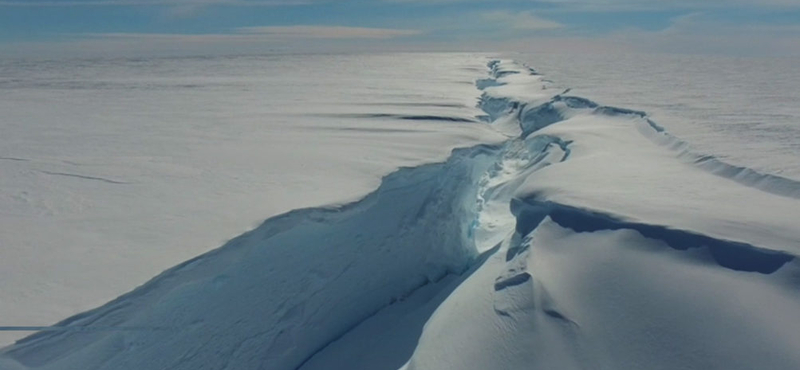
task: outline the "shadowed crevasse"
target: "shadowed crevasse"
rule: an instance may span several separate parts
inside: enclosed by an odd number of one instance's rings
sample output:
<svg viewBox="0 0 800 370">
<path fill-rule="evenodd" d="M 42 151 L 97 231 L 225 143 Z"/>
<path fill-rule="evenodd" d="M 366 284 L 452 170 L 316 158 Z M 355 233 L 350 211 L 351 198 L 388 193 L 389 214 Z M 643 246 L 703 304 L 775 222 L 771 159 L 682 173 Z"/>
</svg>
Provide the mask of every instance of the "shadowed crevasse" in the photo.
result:
<svg viewBox="0 0 800 370">
<path fill-rule="evenodd" d="M 648 238 L 659 240 L 676 250 L 685 250 L 693 248 L 703 248 L 707 250 L 718 265 L 733 270 L 771 274 L 795 258 L 791 254 L 764 249 L 745 243 L 722 240 L 682 230 L 672 229 L 664 226 L 624 221 L 611 215 L 546 201 L 542 202 L 531 199 L 523 200 L 515 199 L 512 203 L 512 211 L 517 218 L 516 232 L 526 235 L 533 231 L 546 216 L 561 226 L 579 232 L 588 232 L 627 229 L 636 231 Z"/>
</svg>

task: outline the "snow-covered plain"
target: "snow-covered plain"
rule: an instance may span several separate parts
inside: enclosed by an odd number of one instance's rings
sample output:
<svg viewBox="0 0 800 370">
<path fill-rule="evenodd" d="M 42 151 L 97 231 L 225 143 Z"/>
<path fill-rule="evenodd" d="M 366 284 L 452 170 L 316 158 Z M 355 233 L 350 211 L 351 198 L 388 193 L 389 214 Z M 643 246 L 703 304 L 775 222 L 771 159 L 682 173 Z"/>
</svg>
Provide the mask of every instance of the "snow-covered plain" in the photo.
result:
<svg viewBox="0 0 800 370">
<path fill-rule="evenodd" d="M 328 56 L 291 55 L 258 57 L 44 61 L 0 61 L 0 264 L 0 326 L 43 326 L 107 302 L 170 267 L 207 251 L 252 228 L 266 218 L 298 208 L 353 201 L 376 188 L 384 175 L 400 167 L 445 160 L 453 148 L 504 139 L 477 120 L 475 79 L 485 73 L 485 59 L 478 54 L 427 54 L 425 59 L 410 55 Z M 27 334 L 18 332 L 0 332 L 4 345 Z"/>
<path fill-rule="evenodd" d="M 359 167 L 346 146 L 384 140 L 369 152 L 382 160 L 357 176 L 346 173 L 339 183 L 363 192 L 373 179 L 402 163 L 407 166 L 384 176 L 369 195 L 351 203 L 292 211 L 270 219 L 219 248 L 171 268 L 136 289 L 100 307 L 72 317 L 1 350 L 0 368 L 20 369 L 553 369 L 677 369 L 784 369 L 800 367 L 800 264 L 800 182 L 733 162 L 685 142 L 643 112 L 606 106 L 556 87 L 553 82 L 521 63 L 475 55 L 418 55 L 343 57 L 342 70 L 365 71 L 331 78 L 336 82 L 365 83 L 363 96 L 352 92 L 332 99 L 306 79 L 320 105 L 287 101 L 274 106 L 302 117 L 285 124 L 271 143 L 296 134 L 292 147 L 299 147 L 300 138 L 331 130 L 312 144 L 318 148 L 357 128 L 350 140 L 330 143 L 330 153 L 316 154 L 323 163 L 334 163 L 337 174 Z M 332 194 L 327 202 L 353 197 L 348 188 Z M 368 90 L 371 72 L 381 92 Z M 81 173 L 84 181 L 102 177 Z M 281 189 L 294 197 L 303 191 Z M 310 74 L 300 68 L 294 78 Z M 173 133 L 178 138 L 197 130 Z"/>
</svg>

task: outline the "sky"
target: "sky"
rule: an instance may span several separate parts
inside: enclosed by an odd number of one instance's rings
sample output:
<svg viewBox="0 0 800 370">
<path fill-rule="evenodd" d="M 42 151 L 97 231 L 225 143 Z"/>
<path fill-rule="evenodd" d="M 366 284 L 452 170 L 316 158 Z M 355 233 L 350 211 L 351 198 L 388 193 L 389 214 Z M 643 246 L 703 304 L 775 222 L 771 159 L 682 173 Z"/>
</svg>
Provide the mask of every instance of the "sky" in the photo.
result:
<svg viewBox="0 0 800 370">
<path fill-rule="evenodd" d="M 653 53 L 719 54 L 741 56 L 800 56 L 800 0 L 553 0 L 539 1 L 517 0 L 104 0 L 0 0 L 0 56 L 100 56 L 178 54 L 186 55 L 281 52 L 389 51 L 464 51 L 547 50 L 582 53 L 646 52 Z"/>
</svg>

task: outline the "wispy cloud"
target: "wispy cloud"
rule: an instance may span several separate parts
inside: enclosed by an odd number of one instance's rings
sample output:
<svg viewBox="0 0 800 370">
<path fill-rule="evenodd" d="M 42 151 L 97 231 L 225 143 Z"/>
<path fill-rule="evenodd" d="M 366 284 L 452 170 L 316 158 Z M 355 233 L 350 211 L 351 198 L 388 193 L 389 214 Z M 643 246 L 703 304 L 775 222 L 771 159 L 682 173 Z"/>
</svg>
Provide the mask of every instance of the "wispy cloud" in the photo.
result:
<svg viewBox="0 0 800 370">
<path fill-rule="evenodd" d="M 784 9 L 789 8 L 800 9 L 800 1 L 796 0 L 662 0 L 658 1 L 648 0 L 539 0 L 538 3 L 548 3 L 555 6 L 547 10 L 551 12 L 573 12 L 577 11 L 584 12 L 621 12 L 644 11 L 661 11 L 714 9 L 716 10 L 736 8 Z"/>
<path fill-rule="evenodd" d="M 714 51 L 736 53 L 786 54 L 786 50 L 800 50 L 800 25 L 795 16 L 800 9 L 800 0 L 403 0 L 0 0 L 0 15 L 14 17 L 15 12 L 28 18 L 28 22 L 11 22 L 5 28 L 0 23 L 0 33 L 6 29 L 15 31 L 0 39 L 3 53 L 8 53 L 10 43 L 73 45 L 67 51 L 82 50 L 78 45 L 96 49 L 184 51 L 190 47 L 230 51 L 309 49 L 319 50 L 397 48 L 411 49 L 431 45 L 447 50 L 458 49 L 494 48 L 501 43 L 521 47 L 531 44 L 531 39 L 554 40 L 548 46 L 561 40 L 589 45 L 602 41 L 632 49 L 680 51 Z M 53 22 L 41 23 L 34 10 L 9 8 L 25 6 L 55 7 L 84 6 Z M 132 12 L 120 22 L 90 22 L 97 17 L 117 16 L 117 10 L 110 6 L 144 6 L 148 11 Z M 257 18 L 268 26 L 250 27 Z M 86 30 L 81 34 L 74 34 L 75 30 Z M 328 25 L 335 18 L 337 26 Z M 375 28 L 360 26 L 377 24 Z M 681 13 L 688 15 L 671 19 Z"/>
<path fill-rule="evenodd" d="M 73 37 L 79 39 L 89 39 L 157 41 L 194 42 L 243 41 L 289 41 L 299 39 L 338 39 L 342 40 L 363 39 L 386 39 L 419 35 L 423 33 L 421 30 L 357 27 L 297 25 L 295 26 L 279 26 L 245 27 L 235 29 L 232 33 L 194 34 L 150 33 L 96 33 L 74 34 Z"/>
<path fill-rule="evenodd" d="M 666 35 L 675 34 L 726 34 L 733 35 L 737 33 L 771 33 L 777 35 L 785 34 L 800 37 L 800 24 L 775 24 L 771 22 L 754 23 L 752 22 L 745 24 L 739 22 L 727 21 L 711 18 L 705 12 L 695 12 L 672 18 L 672 24 L 668 27 L 658 33 Z"/>
<path fill-rule="evenodd" d="M 246 27 L 237 29 L 238 33 L 253 35 L 261 35 L 285 38 L 339 39 L 383 39 L 419 35 L 423 32 L 418 30 L 404 29 L 372 28 L 360 27 L 326 26 L 297 25 L 295 26 L 276 26 L 254 27 Z"/>
<path fill-rule="evenodd" d="M 393 40 L 423 34 L 421 30 L 403 29 L 324 26 L 269 26 L 267 27 L 251 27 L 234 29 L 229 33 L 184 34 L 180 33 L 85 33 L 64 35 L 62 40 L 37 41 L 7 44 L 5 51 L 11 54 L 48 57 L 57 56 L 110 56 L 191 55 L 244 54 L 270 52 L 321 52 L 387 50 L 396 44 L 402 45 L 403 41 Z"/>
<path fill-rule="evenodd" d="M 631 29 L 618 31 L 608 36 L 607 39 L 626 44 L 639 51 L 662 53 L 697 54 L 712 54 L 750 56 L 800 56 L 800 24 L 744 23 L 729 20 L 718 20 L 701 11 L 673 18 L 670 27 L 656 31 L 648 31 Z"/>
<path fill-rule="evenodd" d="M 492 22 L 500 26 L 516 30 L 544 30 L 562 28 L 563 25 L 555 21 L 543 18 L 536 15 L 530 11 L 526 11 L 513 13 L 508 11 L 490 11 L 481 15 L 484 21 Z"/>
<path fill-rule="evenodd" d="M 717 9 L 729 7 L 755 6 L 759 7 L 800 8 L 800 1 L 796 0 L 667 0 L 660 1 L 646 0 L 538 0 L 534 2 L 540 4 L 547 3 L 555 5 L 557 9 L 548 9 L 552 11 L 610 11 L 614 12 L 623 11 L 679 9 Z M 303 5 L 330 2 L 327 0 L 0 0 L 0 6 L 27 7 L 58 7 L 81 6 L 142 6 L 197 5 L 244 6 Z M 498 3 L 498 0 L 375 0 L 375 3 L 415 3 L 419 5 L 431 5 L 460 2 L 465 3 Z M 341 2 L 359 2 L 359 0 L 341 0 Z M 502 1 L 508 3 L 515 1 Z"/>
<path fill-rule="evenodd" d="M 215 5 L 238 6 L 279 6 L 306 5 L 321 2 L 312 0 L 0 0 L 0 6 L 13 7 L 70 7 L 93 6 L 198 6 Z"/>
</svg>

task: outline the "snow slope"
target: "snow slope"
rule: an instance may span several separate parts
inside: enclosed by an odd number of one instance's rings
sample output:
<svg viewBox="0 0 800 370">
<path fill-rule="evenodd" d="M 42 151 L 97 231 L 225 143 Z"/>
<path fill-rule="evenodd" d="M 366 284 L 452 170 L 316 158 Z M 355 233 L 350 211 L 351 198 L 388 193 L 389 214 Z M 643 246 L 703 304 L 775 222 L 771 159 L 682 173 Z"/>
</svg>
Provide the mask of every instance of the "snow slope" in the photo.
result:
<svg viewBox="0 0 800 370">
<path fill-rule="evenodd" d="M 447 161 L 400 169 L 383 178 L 379 187 L 363 199 L 346 205 L 297 210 L 275 217 L 213 251 L 176 266 L 112 302 L 59 323 L 2 350 L 0 368 L 15 369 L 509 369 L 525 368 L 592 369 L 646 368 L 651 369 L 783 369 L 800 367 L 800 311 L 798 249 L 800 242 L 798 182 L 743 167 L 693 151 L 641 112 L 605 106 L 557 89 L 534 70 L 509 60 L 489 62 L 490 76 L 475 83 L 483 92 L 480 104 L 489 127 L 506 136 L 508 140 L 453 150 Z"/>
</svg>

